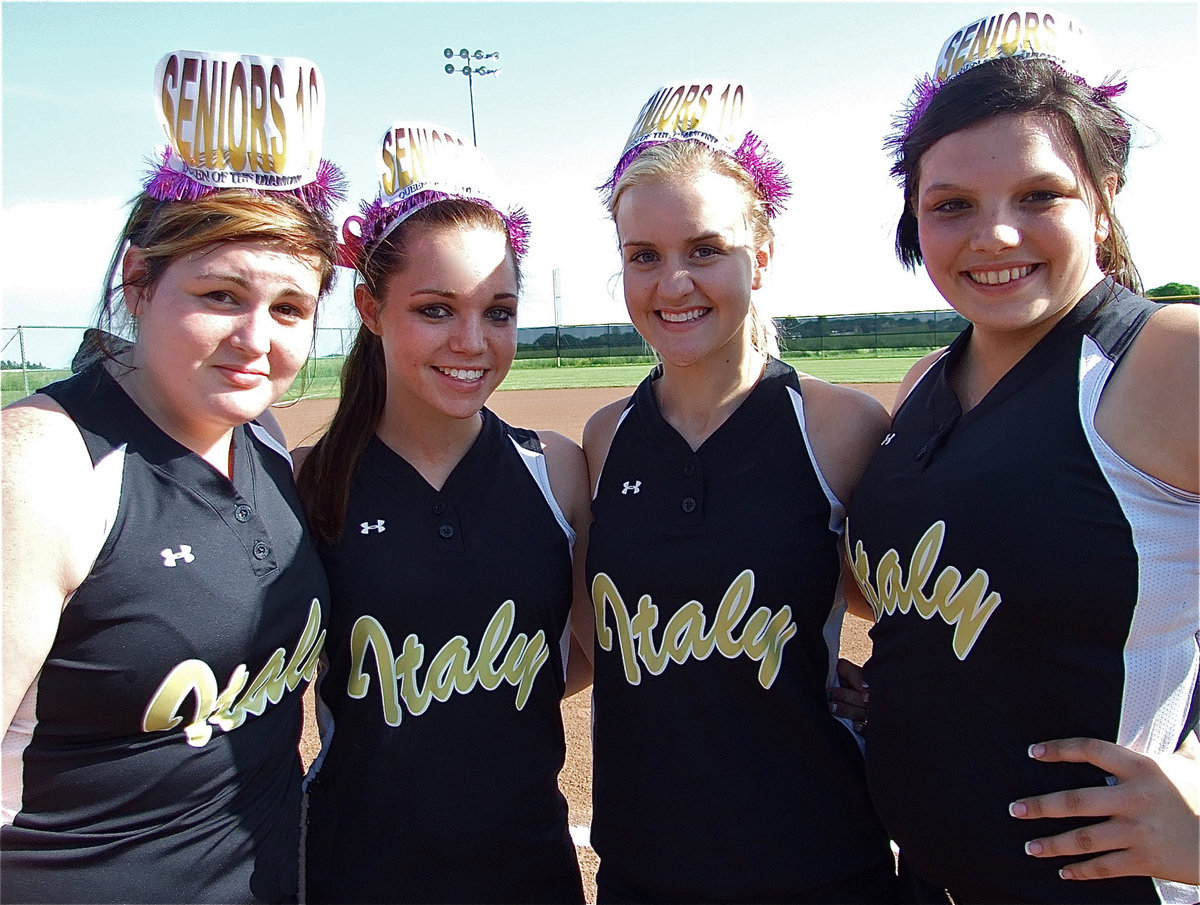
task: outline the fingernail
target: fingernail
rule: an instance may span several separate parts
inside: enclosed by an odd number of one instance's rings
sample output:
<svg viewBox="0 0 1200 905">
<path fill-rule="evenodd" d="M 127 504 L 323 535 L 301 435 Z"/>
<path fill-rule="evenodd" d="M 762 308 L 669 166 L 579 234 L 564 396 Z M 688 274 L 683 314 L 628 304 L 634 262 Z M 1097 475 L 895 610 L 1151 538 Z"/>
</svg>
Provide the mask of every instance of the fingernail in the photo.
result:
<svg viewBox="0 0 1200 905">
<path fill-rule="evenodd" d="M 1025 844 L 1024 849 L 1026 854 L 1033 856 L 1038 856 L 1042 854 L 1044 849 L 1041 843 L 1036 841 L 1030 841 Z"/>
<path fill-rule="evenodd" d="M 1028 812 L 1027 806 L 1023 802 L 1015 801 L 1009 805 L 1009 811 L 1010 815 L 1017 818 L 1026 816 Z"/>
<path fill-rule="evenodd" d="M 1045 755 L 1046 751 L 1045 745 L 1040 743 L 1029 746 L 1028 755 L 1032 758 L 1039 758 Z"/>
<path fill-rule="evenodd" d="M 855 731 L 861 734 L 865 728 L 866 723 L 862 722 L 856 722 L 854 725 Z"/>
<path fill-rule="evenodd" d="M 862 686 L 864 689 L 868 689 L 871 687 L 870 684 L 864 681 L 863 683 L 862 681 Z"/>
<path fill-rule="evenodd" d="M 833 697 L 832 690 L 828 689 L 827 690 L 827 701 L 832 701 Z"/>
<path fill-rule="evenodd" d="M 864 704 L 869 704 L 870 700 L 870 696 L 869 692 L 864 691 L 862 696 Z"/>
<path fill-rule="evenodd" d="M 838 704 L 835 702 L 830 705 L 830 712 L 836 715 L 838 712 Z"/>
<path fill-rule="evenodd" d="M 1061 868 L 1058 873 L 1061 879 L 1068 880 L 1075 879 L 1075 876 L 1069 868 Z"/>
</svg>

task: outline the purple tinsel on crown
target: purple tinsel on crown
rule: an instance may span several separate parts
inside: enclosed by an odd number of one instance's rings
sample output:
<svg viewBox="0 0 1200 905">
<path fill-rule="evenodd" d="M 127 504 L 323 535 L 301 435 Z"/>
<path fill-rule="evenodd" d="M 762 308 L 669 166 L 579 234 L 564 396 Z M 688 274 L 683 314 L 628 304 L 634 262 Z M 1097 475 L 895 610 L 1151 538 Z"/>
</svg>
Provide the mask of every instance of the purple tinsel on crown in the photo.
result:
<svg viewBox="0 0 1200 905">
<path fill-rule="evenodd" d="M 940 82 L 928 74 L 921 76 L 916 82 L 903 110 L 893 118 L 893 132 L 884 140 L 884 148 L 897 160 L 903 156 L 903 148 L 914 128 L 927 111 L 935 96 L 955 77 L 989 60 L 981 60 L 962 68 L 947 80 Z M 1116 82 L 1107 80 L 1096 87 L 1091 86 L 1084 78 L 1066 68 L 1058 59 L 1044 54 L 1028 53 L 1018 55 L 1023 58 L 1038 58 L 1048 60 L 1064 75 L 1080 86 L 1091 90 L 1094 101 L 1111 100 L 1122 95 L 1127 90 L 1127 81 Z"/>
<path fill-rule="evenodd" d="M 381 197 L 360 203 L 361 216 L 351 216 L 343 226 L 343 241 L 356 262 L 366 247 L 373 245 L 389 233 L 392 227 L 410 214 L 438 201 L 461 200 L 476 204 L 496 212 L 503 220 L 509 240 L 518 261 L 527 253 L 531 228 L 530 219 L 522 207 L 505 212 L 486 199 L 430 189 L 418 192 L 398 202 L 387 205 Z M 359 233 L 355 234 L 349 228 L 352 223 L 358 226 Z"/>
<path fill-rule="evenodd" d="M 206 185 L 195 180 L 172 165 L 173 152 L 169 147 L 164 149 L 159 162 L 149 161 L 150 170 L 143 183 L 145 191 L 149 196 L 162 201 L 195 201 L 221 191 L 221 188 Z M 339 167 L 324 158 L 319 161 L 314 180 L 298 188 L 280 192 L 268 191 L 249 186 L 243 186 L 262 195 L 288 194 L 297 198 L 307 207 L 329 216 L 334 206 L 346 197 L 347 180 Z"/>
<path fill-rule="evenodd" d="M 903 110 L 893 118 L 893 132 L 884 140 L 884 148 L 895 157 L 901 156 L 904 144 L 916 125 L 924 115 L 933 99 L 942 86 L 928 73 L 917 79 Z"/>
<path fill-rule="evenodd" d="M 784 171 L 782 162 L 770 156 L 767 146 L 754 132 L 747 132 L 740 146 L 734 153 L 733 157 L 752 177 L 769 219 L 773 219 L 784 210 L 786 201 L 791 197 L 791 183 Z"/>
<path fill-rule="evenodd" d="M 771 156 L 765 142 L 751 131 L 746 133 L 740 146 L 729 155 L 751 175 L 757 191 L 769 219 L 773 219 L 784 210 L 786 201 L 791 197 L 791 183 L 784 170 L 782 162 Z M 621 157 L 608 180 L 597 188 L 603 194 L 606 205 L 611 201 L 612 194 L 625 171 L 642 152 L 649 148 L 673 141 L 690 140 L 687 133 L 681 133 L 676 137 L 665 139 L 648 139 L 634 143 Z"/>
</svg>

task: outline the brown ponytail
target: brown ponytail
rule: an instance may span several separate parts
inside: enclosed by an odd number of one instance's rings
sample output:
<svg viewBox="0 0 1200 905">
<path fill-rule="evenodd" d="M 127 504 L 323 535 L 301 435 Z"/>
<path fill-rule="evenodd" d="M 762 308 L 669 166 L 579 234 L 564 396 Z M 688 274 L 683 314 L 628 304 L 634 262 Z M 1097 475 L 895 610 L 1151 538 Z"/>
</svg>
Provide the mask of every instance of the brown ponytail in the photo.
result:
<svg viewBox="0 0 1200 905">
<path fill-rule="evenodd" d="M 340 401 L 329 428 L 304 461 L 296 480 L 312 531 L 322 541 L 335 544 L 341 537 L 351 487 L 360 459 L 383 414 L 386 401 L 387 375 L 382 340 L 363 325 L 342 368 Z M 403 271 L 407 263 L 407 242 L 416 230 L 423 228 L 489 228 L 507 235 L 504 221 L 494 210 L 466 201 L 454 199 L 436 202 L 417 211 L 377 243 L 363 249 L 355 265 L 365 287 L 381 305 L 391 277 Z M 517 260 L 509 244 L 509 253 Z"/>
<path fill-rule="evenodd" d="M 327 432 L 316 444 L 304 462 L 297 477 L 299 493 L 313 531 L 321 541 L 333 543 L 340 539 L 353 472 L 382 415 L 386 398 L 386 371 L 381 338 L 361 325 L 353 346 L 344 363 L 340 379 L 341 399 Z"/>
</svg>

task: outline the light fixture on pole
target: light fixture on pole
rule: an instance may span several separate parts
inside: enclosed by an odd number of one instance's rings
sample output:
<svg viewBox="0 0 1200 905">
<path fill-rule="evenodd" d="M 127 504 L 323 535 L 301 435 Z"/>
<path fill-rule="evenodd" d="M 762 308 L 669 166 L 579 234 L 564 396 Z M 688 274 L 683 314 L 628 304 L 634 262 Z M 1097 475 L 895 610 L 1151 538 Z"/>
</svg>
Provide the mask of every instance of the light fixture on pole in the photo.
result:
<svg viewBox="0 0 1200 905">
<path fill-rule="evenodd" d="M 499 52 L 493 52 L 485 53 L 477 48 L 473 53 L 464 48 L 456 52 L 447 46 L 443 52 L 448 61 L 458 57 L 464 61 L 464 65 L 458 67 L 455 63 L 449 62 L 444 65 L 445 74 L 451 75 L 458 73 L 466 76 L 468 80 L 473 144 L 477 145 L 473 89 L 473 77 L 478 76 L 485 76 L 499 73 L 499 68 L 490 68 L 481 64 L 484 60 L 499 60 Z"/>
</svg>

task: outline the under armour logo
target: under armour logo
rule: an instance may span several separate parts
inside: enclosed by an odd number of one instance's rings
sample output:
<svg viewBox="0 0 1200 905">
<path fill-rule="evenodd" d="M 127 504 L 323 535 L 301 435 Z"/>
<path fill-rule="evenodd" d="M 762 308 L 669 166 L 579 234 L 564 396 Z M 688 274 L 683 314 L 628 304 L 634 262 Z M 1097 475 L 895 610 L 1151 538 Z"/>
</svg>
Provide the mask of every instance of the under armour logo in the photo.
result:
<svg viewBox="0 0 1200 905">
<path fill-rule="evenodd" d="M 185 544 L 180 546 L 179 552 L 177 553 L 168 548 L 162 550 L 160 554 L 163 559 L 163 564 L 165 567 L 174 568 L 181 559 L 186 563 L 190 563 L 194 561 L 195 557 L 190 546 Z"/>
<path fill-rule="evenodd" d="M 641 481 L 638 480 L 631 483 L 627 481 L 623 483 L 622 496 L 631 493 L 635 494 L 640 493 Z"/>
<path fill-rule="evenodd" d="M 883 446 L 889 445 L 896 435 L 893 433 L 888 433 L 882 441 L 880 445 Z"/>
<path fill-rule="evenodd" d="M 360 533 L 365 535 L 372 531 L 383 533 L 385 530 L 385 522 L 383 519 L 379 519 L 373 525 L 368 522 L 364 522 L 360 523 L 361 529 Z"/>
</svg>

